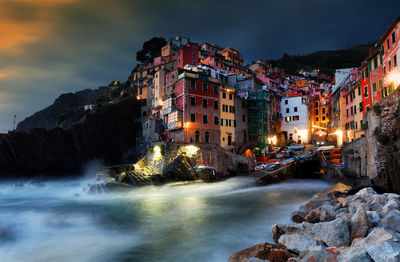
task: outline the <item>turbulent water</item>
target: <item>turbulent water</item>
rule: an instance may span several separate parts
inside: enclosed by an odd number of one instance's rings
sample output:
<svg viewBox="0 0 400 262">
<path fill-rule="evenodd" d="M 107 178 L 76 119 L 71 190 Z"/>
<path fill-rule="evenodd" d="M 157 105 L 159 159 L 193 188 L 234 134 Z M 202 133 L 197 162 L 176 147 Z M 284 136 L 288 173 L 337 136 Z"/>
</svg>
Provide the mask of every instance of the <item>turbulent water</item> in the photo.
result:
<svg viewBox="0 0 400 262">
<path fill-rule="evenodd" d="M 41 187 L 25 182 L 23 187 L 10 186 L 10 182 L 0 184 L 0 261 L 55 261 L 59 262 L 102 261 L 186 261 L 227 261 L 231 254 L 248 247 L 267 241 L 272 242 L 270 226 L 275 223 L 287 223 L 290 219 L 290 213 L 316 193 L 328 187 L 328 183 L 318 180 L 293 180 L 275 185 L 256 187 L 254 178 L 233 178 L 222 182 L 212 183 L 177 183 L 160 186 L 149 186 L 118 193 L 96 194 L 87 194 L 81 190 L 89 181 L 67 182 L 45 182 L 45 186 Z"/>
</svg>

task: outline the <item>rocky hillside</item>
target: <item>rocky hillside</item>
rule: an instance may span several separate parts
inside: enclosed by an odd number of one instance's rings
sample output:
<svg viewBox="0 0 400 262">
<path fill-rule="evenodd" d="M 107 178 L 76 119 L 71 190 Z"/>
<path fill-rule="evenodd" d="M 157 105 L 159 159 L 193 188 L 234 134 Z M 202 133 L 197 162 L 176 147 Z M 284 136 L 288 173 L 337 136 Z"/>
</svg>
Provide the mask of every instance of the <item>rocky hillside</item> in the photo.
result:
<svg viewBox="0 0 400 262">
<path fill-rule="evenodd" d="M 101 87 L 95 90 L 88 89 L 74 93 L 63 94 L 57 98 L 53 104 L 46 108 L 36 113 L 22 121 L 17 125 L 17 131 L 23 131 L 28 132 L 34 128 L 43 128 L 48 130 L 57 127 L 69 127 L 73 124 L 80 121 L 84 117 L 85 113 L 83 106 L 87 104 L 91 104 L 95 102 L 95 98 L 106 91 L 110 89 L 110 87 Z"/>
<path fill-rule="evenodd" d="M 301 56 L 299 55 L 291 55 L 285 54 L 281 59 L 275 60 L 271 60 L 267 61 L 267 62 L 284 69 L 289 73 L 294 74 L 300 69 L 304 67 L 318 68 L 324 73 L 333 74 L 336 68 L 343 68 L 356 67 L 360 66 L 361 62 L 368 56 L 369 50 L 373 45 L 367 44 L 341 50 L 329 51 L 319 51 L 309 54 Z"/>
<path fill-rule="evenodd" d="M 117 104 L 107 106 L 95 113 L 88 114 L 86 120 L 67 129 L 56 128 L 51 130 L 39 129 L 33 129 L 29 132 L 12 132 L 8 134 L 0 134 L 0 177 L 9 177 L 20 175 L 30 176 L 37 174 L 53 175 L 78 173 L 87 162 L 94 160 L 98 160 L 107 165 L 130 163 L 138 160 L 138 139 L 141 135 L 140 104 L 136 99 L 131 98 L 123 100 Z"/>
</svg>

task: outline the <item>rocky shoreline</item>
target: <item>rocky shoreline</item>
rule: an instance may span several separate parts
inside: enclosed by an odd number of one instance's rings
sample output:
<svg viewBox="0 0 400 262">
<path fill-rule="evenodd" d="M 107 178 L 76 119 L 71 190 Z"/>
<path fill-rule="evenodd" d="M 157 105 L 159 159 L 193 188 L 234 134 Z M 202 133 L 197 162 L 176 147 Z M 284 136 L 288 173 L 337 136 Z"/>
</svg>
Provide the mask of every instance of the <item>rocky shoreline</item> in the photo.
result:
<svg viewBox="0 0 400 262">
<path fill-rule="evenodd" d="M 400 261 L 400 195 L 389 193 L 379 194 L 369 187 L 356 192 L 349 186 L 340 183 L 324 191 L 291 214 L 292 224 L 274 224 L 271 228 L 275 244 L 265 243 L 237 252 L 230 257 L 229 262 L 264 261 L 280 262 L 285 261 L 299 261 L 303 262 L 330 261 L 350 262 L 361 261 Z"/>
</svg>

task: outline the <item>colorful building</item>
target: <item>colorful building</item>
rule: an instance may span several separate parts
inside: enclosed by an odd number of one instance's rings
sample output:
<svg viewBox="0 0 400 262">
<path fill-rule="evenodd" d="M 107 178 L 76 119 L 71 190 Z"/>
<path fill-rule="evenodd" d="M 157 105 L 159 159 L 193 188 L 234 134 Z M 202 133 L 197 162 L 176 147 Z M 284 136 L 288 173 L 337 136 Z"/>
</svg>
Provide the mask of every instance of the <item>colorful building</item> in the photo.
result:
<svg viewBox="0 0 400 262">
<path fill-rule="evenodd" d="M 220 129 L 221 135 L 220 139 L 221 139 L 220 143 L 221 147 L 229 148 L 235 145 L 236 137 L 236 127 L 235 104 L 235 89 L 230 88 L 226 85 L 222 85 L 222 88 L 220 92 L 220 99 L 221 103 L 220 110 Z"/>
</svg>

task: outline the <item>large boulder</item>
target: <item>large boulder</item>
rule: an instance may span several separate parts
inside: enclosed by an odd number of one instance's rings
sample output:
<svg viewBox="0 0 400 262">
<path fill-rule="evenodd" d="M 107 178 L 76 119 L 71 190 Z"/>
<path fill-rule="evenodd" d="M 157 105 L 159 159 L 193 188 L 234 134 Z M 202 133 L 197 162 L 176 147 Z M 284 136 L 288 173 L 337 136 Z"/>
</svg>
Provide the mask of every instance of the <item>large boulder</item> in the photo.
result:
<svg viewBox="0 0 400 262">
<path fill-rule="evenodd" d="M 316 251 L 322 250 L 326 248 L 325 247 L 323 243 L 312 234 L 284 234 L 279 238 L 278 242 L 286 247 L 299 253 L 303 252 Z"/>
<path fill-rule="evenodd" d="M 369 256 L 375 261 L 400 261 L 400 242 L 399 238 L 396 233 L 384 228 L 374 228 L 368 235 L 365 239 L 358 243 L 359 246 L 364 246 Z"/>
<path fill-rule="evenodd" d="M 300 234 L 308 234 L 312 233 L 311 228 L 312 228 L 312 224 L 305 222 L 301 223 L 295 224 L 275 224 L 271 226 L 272 236 L 275 242 L 278 243 L 278 241 L 281 236 L 282 235 L 287 234 L 291 234 L 295 233 Z"/>
<path fill-rule="evenodd" d="M 396 210 L 393 210 L 383 218 L 382 223 L 382 227 L 400 232 L 400 211 Z"/>
<path fill-rule="evenodd" d="M 319 208 L 319 217 L 321 222 L 326 222 L 334 220 L 336 217 L 336 213 L 334 210 L 333 206 L 329 204 L 326 204 Z"/>
<path fill-rule="evenodd" d="M 271 261 L 272 262 L 286 262 L 290 258 L 297 254 L 292 251 L 288 250 L 286 247 L 279 244 L 275 244 L 263 243 L 238 252 L 234 254 L 230 257 L 229 262 L 242 262 L 255 261 L 259 261 L 258 259 Z"/>
<path fill-rule="evenodd" d="M 354 195 L 354 200 L 357 199 L 363 199 L 365 201 L 369 201 L 367 200 L 371 198 L 376 195 L 377 195 L 376 191 L 373 188 L 369 187 L 361 190 Z"/>
<path fill-rule="evenodd" d="M 300 257 L 299 262 L 337 262 L 337 256 L 335 253 L 327 251 L 326 249 L 322 249 L 324 250 L 313 251 L 303 254 Z"/>
<path fill-rule="evenodd" d="M 366 236 L 367 232 L 368 232 L 370 225 L 369 221 L 368 216 L 363 206 L 359 206 L 359 207 L 356 212 L 351 219 L 350 224 L 351 235 L 350 240 L 351 241 L 356 238 Z"/>
<path fill-rule="evenodd" d="M 344 262 L 367 262 L 372 261 L 365 248 L 361 247 L 351 247 L 349 248 L 343 249 L 337 257 L 337 261 Z"/>
<path fill-rule="evenodd" d="M 301 223 L 305 221 L 305 216 L 308 215 L 304 212 L 300 211 L 296 211 L 291 214 L 291 220 L 296 223 Z"/>
<path fill-rule="evenodd" d="M 328 222 L 321 222 L 313 225 L 312 230 L 327 246 L 348 246 L 349 244 L 350 232 L 349 234 L 348 224 L 346 220 L 342 218 L 336 218 L 335 220 Z"/>
</svg>

